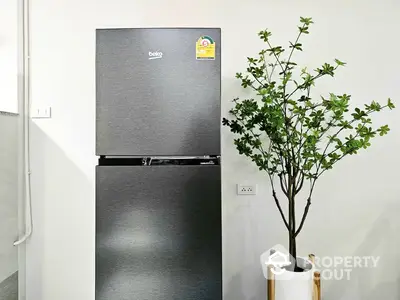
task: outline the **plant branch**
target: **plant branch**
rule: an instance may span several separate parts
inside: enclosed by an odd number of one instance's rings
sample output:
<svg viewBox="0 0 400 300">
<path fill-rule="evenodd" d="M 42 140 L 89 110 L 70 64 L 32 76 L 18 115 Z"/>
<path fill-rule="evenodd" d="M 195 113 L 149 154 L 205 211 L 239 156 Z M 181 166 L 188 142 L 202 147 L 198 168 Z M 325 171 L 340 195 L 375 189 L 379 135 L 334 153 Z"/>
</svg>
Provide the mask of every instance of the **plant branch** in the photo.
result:
<svg viewBox="0 0 400 300">
<path fill-rule="evenodd" d="M 263 66 L 265 70 L 266 74 L 266 79 L 269 84 L 271 82 L 270 79 L 268 71 L 268 65 L 265 59 L 265 57 L 264 53 L 262 53 L 263 61 Z"/>
<path fill-rule="evenodd" d="M 288 99 L 289 98 L 293 95 L 300 89 L 306 88 L 305 83 L 304 83 L 299 85 L 288 95 Z M 323 76 L 323 74 L 319 74 L 313 77 L 309 80 L 310 84 L 315 80 Z"/>
<path fill-rule="evenodd" d="M 272 192 L 273 196 L 275 203 L 280 213 L 282 219 L 287 229 L 289 230 L 289 225 L 287 221 L 281 206 L 278 198 L 277 197 L 274 185 L 273 178 L 269 172 L 268 174 L 270 181 L 273 193 Z"/>
<path fill-rule="evenodd" d="M 298 164 L 300 165 L 302 161 L 301 152 L 300 154 L 303 144 L 304 146 L 303 140 L 303 138 L 305 142 L 305 140 L 303 136 L 303 127 L 304 129 L 303 123 L 305 122 L 301 122 L 300 129 L 299 148 L 296 154 L 296 157 L 298 157 Z M 295 126 L 295 130 L 296 128 L 298 123 L 301 118 L 304 118 L 304 115 L 298 115 L 297 121 Z M 307 97 L 308 99 L 310 95 L 310 91 L 311 87 L 308 87 L 307 93 Z"/>
<path fill-rule="evenodd" d="M 296 185 L 295 190 L 295 194 L 297 195 L 301 190 L 303 186 L 305 177 L 303 172 L 301 170 L 300 181 L 298 181 L 298 185 Z"/>
<path fill-rule="evenodd" d="M 305 206 L 303 214 L 299 227 L 296 232 L 295 234 L 296 238 L 297 236 L 301 231 L 303 227 L 308 214 L 311 203 L 311 199 L 315 185 L 316 179 L 318 178 L 314 178 L 314 180 L 310 180 L 311 185 L 309 195 L 307 199 L 306 206 Z"/>
<path fill-rule="evenodd" d="M 306 218 L 308 214 L 311 203 L 311 197 L 308 197 L 306 206 L 305 207 L 304 211 L 299 227 L 295 233 L 295 236 L 296 238 L 301 231 L 304 225 Z"/>
<path fill-rule="evenodd" d="M 341 148 L 336 148 L 336 149 L 327 154 L 323 157 L 320 159 L 322 160 L 327 157 L 328 157 L 332 154 L 336 152 L 336 151 L 340 149 Z M 345 144 L 347 144 L 351 142 L 352 141 L 356 140 L 357 137 L 359 137 L 359 131 L 354 137 L 349 139 Z M 346 156 L 350 154 L 349 153 L 345 153 L 342 155 L 334 162 L 335 164 Z M 328 169 L 324 169 L 321 173 L 318 173 L 319 169 L 318 167 L 316 173 L 317 179 Z M 363 129 L 365 126 L 365 124 L 363 124 Z M 320 164 L 321 166 L 321 163 Z"/>
<path fill-rule="evenodd" d="M 289 225 L 286 219 L 282 209 L 280 205 L 279 201 L 276 195 L 275 189 L 273 189 L 273 197 L 275 201 L 277 207 L 280 213 L 285 225 L 288 230 L 289 230 Z"/>
<path fill-rule="evenodd" d="M 311 204 L 311 198 L 314 188 L 316 181 L 327 169 L 322 170 L 322 172 L 318 173 L 322 164 L 323 159 L 327 157 L 330 154 L 338 150 L 339 149 L 336 149 L 328 154 L 326 156 L 326 151 L 330 143 L 329 142 L 326 148 L 325 148 L 320 161 L 317 167 L 316 174 L 315 178 L 312 180 L 312 184 L 310 190 L 309 196 L 307 200 L 307 204 L 306 204 L 301 222 L 299 228 L 296 232 L 295 236 L 297 236 L 301 231 L 303 227 L 306 218 L 308 214 L 309 208 Z M 334 162 L 336 163 L 349 154 L 345 153 L 338 159 Z M 359 131 L 354 137 L 347 142 L 348 143 L 356 139 L 359 135 Z M 343 127 L 342 126 L 335 136 L 336 136 L 345 128 Z M 357 120 L 353 119 L 350 123 L 352 123 Z M 373 111 L 369 111 L 368 110 L 367 115 L 372 112 Z M 362 125 L 365 127 L 365 124 Z"/>
<path fill-rule="evenodd" d="M 260 85 L 260 87 L 265 87 L 265 84 L 262 83 L 258 78 L 259 77 L 257 77 L 251 72 L 249 72 L 253 77 Z M 258 91 L 260 90 L 252 85 L 251 86 L 254 90 Z"/>
<path fill-rule="evenodd" d="M 286 197 L 289 197 L 287 183 L 285 187 L 284 180 L 284 176 L 281 172 L 278 176 L 279 176 L 281 188 Z"/>
<path fill-rule="evenodd" d="M 275 58 L 282 70 L 283 72 L 284 70 L 284 69 L 280 61 L 278 56 L 277 55 L 274 51 L 271 51 L 272 54 L 273 52 L 273 54 Z M 270 49 L 270 50 L 273 49 L 273 48 L 269 41 L 268 40 L 266 41 Z"/>
<path fill-rule="evenodd" d="M 276 60 L 276 61 L 279 65 L 282 70 L 282 71 L 285 77 L 286 71 L 283 67 L 282 63 L 281 63 L 278 55 L 273 51 L 272 50 L 273 48 L 269 41 L 268 40 L 266 41 L 269 47 L 269 49 L 274 56 Z M 284 102 L 283 104 L 284 106 L 283 113 L 285 121 L 286 133 L 289 137 L 288 130 L 286 123 L 287 116 L 285 98 L 285 86 L 287 85 L 284 85 L 283 94 L 283 98 Z M 287 138 L 287 146 L 289 150 L 288 140 Z"/>
<path fill-rule="evenodd" d="M 270 74 L 268 71 L 268 64 L 266 60 L 265 54 L 261 54 L 263 55 L 263 66 L 266 72 L 266 81 L 270 84 L 272 81 L 272 77 L 274 73 L 275 69 L 277 65 L 277 63 L 271 63 L 272 66 Z"/>
<path fill-rule="evenodd" d="M 301 35 L 303 32 L 304 31 L 300 30 L 298 35 L 296 39 L 294 44 L 293 43 L 292 49 L 291 51 L 287 62 L 288 62 L 286 66 L 286 70 L 288 69 L 289 63 L 293 54 L 295 49 L 295 45 L 297 44 L 299 40 Z M 302 27 L 303 30 L 306 26 L 305 23 Z"/>
<path fill-rule="evenodd" d="M 273 81 L 272 80 L 272 77 L 276 67 L 278 65 L 276 62 L 274 65 L 273 63 L 272 69 L 270 75 L 269 82 Z"/>
<path fill-rule="evenodd" d="M 259 91 L 252 83 L 250 86 L 254 91 L 259 92 Z M 282 113 L 282 115 L 285 115 L 285 113 L 283 109 L 281 107 L 280 109 Z M 252 76 L 254 76 L 253 74 Z"/>
<path fill-rule="evenodd" d="M 333 139 L 339 135 L 342 131 L 346 129 L 345 125 L 344 127 L 343 125 L 331 138 L 329 142 L 327 144 L 324 150 L 320 161 L 317 170 L 316 174 L 318 174 L 319 169 L 322 163 L 323 159 L 327 157 L 326 154 L 326 152 L 328 148 L 332 143 Z M 350 125 L 359 120 L 355 119 L 354 119 L 350 121 L 348 125 Z M 368 115 L 373 112 L 375 111 L 373 110 L 368 110 L 366 113 L 366 115 Z M 382 106 L 381 110 L 387 107 L 387 104 L 386 106 Z M 357 135 L 355 136 L 358 136 L 358 132 Z M 337 150 L 336 148 L 335 152 Z"/>
<path fill-rule="evenodd" d="M 293 46 L 288 58 L 288 59 L 286 63 L 285 69 L 283 71 L 283 76 L 286 76 L 290 65 L 290 61 L 295 49 L 295 45 L 297 44 L 302 33 L 302 30 L 300 30 L 298 35 Z M 290 97 L 286 98 L 286 86 L 287 84 L 285 82 L 283 90 L 283 95 L 284 101 L 285 103 L 285 97 L 287 101 Z M 285 118 L 286 116 L 286 102 L 285 104 Z M 306 25 L 304 24 L 302 27 L 302 29 L 304 29 Z"/>
</svg>

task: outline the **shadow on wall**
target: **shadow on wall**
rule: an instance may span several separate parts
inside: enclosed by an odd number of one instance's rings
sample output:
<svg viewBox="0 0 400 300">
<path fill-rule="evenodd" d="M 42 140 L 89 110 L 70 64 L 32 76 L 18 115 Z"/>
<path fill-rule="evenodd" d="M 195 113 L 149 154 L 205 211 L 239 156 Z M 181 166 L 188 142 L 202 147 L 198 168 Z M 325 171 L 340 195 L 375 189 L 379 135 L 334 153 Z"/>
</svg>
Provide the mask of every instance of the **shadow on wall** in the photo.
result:
<svg viewBox="0 0 400 300">
<path fill-rule="evenodd" d="M 400 204 L 395 204 L 387 206 L 381 215 L 372 225 L 364 241 L 353 254 L 353 256 L 374 256 L 379 258 L 376 268 L 356 268 L 350 272 L 350 280 L 340 280 L 334 281 L 325 292 L 323 288 L 321 289 L 325 300 L 345 300 L 349 299 L 358 300 L 371 300 L 378 299 L 397 300 L 400 296 L 400 274 L 398 271 L 400 267 L 400 260 L 397 247 L 399 227 L 397 220 L 397 215 L 400 208 Z M 373 285 L 374 277 L 384 278 L 379 284 Z"/>
<path fill-rule="evenodd" d="M 53 140 L 40 127 L 47 128 L 49 120 L 39 120 L 37 124 L 31 121 L 31 170 L 33 229 L 33 233 L 27 244 L 27 298 L 32 299 L 94 299 L 94 189 L 93 185 L 79 168 Z M 77 143 L 75 153 L 80 153 L 80 147 Z"/>
</svg>

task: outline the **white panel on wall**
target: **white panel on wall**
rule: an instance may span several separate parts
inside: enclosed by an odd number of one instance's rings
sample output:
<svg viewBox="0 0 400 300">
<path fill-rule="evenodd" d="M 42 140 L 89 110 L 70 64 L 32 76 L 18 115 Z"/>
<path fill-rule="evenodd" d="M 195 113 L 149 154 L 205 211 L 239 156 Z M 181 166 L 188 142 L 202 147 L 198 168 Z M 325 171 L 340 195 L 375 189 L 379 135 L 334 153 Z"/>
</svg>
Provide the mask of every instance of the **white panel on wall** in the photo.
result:
<svg viewBox="0 0 400 300">
<path fill-rule="evenodd" d="M 13 112 L 18 112 L 17 81 L 18 81 L 17 74 L 18 67 L 17 63 L 18 55 L 18 0 L 1 0 L 0 3 L 0 111 Z"/>
<path fill-rule="evenodd" d="M 0 299 L 11 300 L 17 300 L 18 278 L 18 248 L 13 245 L 18 236 L 18 143 L 17 134 L 18 116 L 12 114 L 0 112 Z"/>
</svg>

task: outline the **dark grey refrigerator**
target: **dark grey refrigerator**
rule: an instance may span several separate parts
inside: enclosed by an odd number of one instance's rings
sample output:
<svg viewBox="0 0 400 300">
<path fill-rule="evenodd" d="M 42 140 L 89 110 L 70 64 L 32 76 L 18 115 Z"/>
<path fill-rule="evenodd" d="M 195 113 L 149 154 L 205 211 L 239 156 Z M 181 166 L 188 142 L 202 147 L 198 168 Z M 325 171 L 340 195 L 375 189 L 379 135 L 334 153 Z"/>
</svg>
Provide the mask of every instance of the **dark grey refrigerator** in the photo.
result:
<svg viewBox="0 0 400 300">
<path fill-rule="evenodd" d="M 220 154 L 221 34 L 218 28 L 142 28 L 138 29 L 97 29 L 96 34 L 96 155 L 100 156 L 96 171 L 96 300 L 222 300 L 221 183 Z"/>
</svg>

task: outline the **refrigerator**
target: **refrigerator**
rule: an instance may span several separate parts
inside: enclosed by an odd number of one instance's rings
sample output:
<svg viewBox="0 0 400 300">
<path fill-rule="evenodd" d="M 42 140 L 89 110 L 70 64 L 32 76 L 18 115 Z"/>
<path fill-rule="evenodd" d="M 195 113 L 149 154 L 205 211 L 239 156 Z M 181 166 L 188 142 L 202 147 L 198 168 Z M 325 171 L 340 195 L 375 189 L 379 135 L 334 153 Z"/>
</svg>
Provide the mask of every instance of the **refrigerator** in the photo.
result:
<svg viewBox="0 0 400 300">
<path fill-rule="evenodd" d="M 219 28 L 118 28 L 118 29 L 96 29 L 96 154 L 99 158 L 96 168 L 96 215 L 95 260 L 96 300 L 222 300 L 222 263 L 220 137 L 221 61 L 221 32 Z"/>
</svg>

